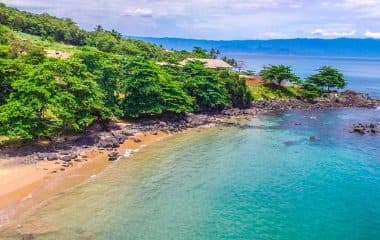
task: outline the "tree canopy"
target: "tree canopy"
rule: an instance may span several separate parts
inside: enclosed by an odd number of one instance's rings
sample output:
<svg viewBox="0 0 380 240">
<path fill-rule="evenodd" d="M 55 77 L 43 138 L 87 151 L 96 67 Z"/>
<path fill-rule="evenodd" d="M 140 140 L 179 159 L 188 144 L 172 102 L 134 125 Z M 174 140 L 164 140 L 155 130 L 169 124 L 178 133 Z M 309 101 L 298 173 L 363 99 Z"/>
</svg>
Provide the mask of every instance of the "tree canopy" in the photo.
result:
<svg viewBox="0 0 380 240">
<path fill-rule="evenodd" d="M 345 87 L 346 85 L 346 81 L 343 74 L 337 69 L 330 66 L 324 66 L 320 68 L 319 68 L 317 73 L 307 78 L 307 83 L 315 84 L 317 86 L 328 90 L 329 92 L 331 88 L 336 88 L 341 89 Z"/>
<path fill-rule="evenodd" d="M 280 65 L 271 65 L 267 66 L 263 66 L 265 67 L 260 71 L 259 75 L 261 76 L 263 80 L 270 83 L 274 83 L 280 85 L 282 85 L 284 81 L 288 81 L 292 83 L 298 83 L 300 82 L 300 78 L 295 74 L 290 66 Z"/>
</svg>

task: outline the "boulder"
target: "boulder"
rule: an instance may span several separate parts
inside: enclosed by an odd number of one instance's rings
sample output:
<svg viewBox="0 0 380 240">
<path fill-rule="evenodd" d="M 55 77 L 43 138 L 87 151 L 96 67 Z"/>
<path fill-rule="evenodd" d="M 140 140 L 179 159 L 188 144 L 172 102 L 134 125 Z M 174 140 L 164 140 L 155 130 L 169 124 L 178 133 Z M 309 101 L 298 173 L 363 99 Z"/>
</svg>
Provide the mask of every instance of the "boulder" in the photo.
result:
<svg viewBox="0 0 380 240">
<path fill-rule="evenodd" d="M 119 159 L 120 156 L 121 158 L 121 155 L 117 152 L 113 152 L 109 154 L 108 153 L 109 161 L 115 161 Z"/>
<path fill-rule="evenodd" d="M 97 145 L 98 145 L 99 148 L 116 148 L 120 147 L 119 138 L 113 137 L 107 137 L 107 138 L 100 140 Z"/>
<path fill-rule="evenodd" d="M 354 132 L 364 135 L 366 131 L 366 129 L 364 125 L 360 124 L 356 125 L 355 125 L 353 129 L 353 133 Z"/>
<path fill-rule="evenodd" d="M 77 158 L 77 155 L 73 154 L 68 154 L 70 155 L 65 155 L 60 157 L 60 161 L 61 160 L 65 162 L 69 162 Z"/>
<path fill-rule="evenodd" d="M 310 139 L 310 141 L 320 141 L 321 139 L 317 136 L 312 136 L 308 139 Z"/>
<path fill-rule="evenodd" d="M 47 156 L 47 160 L 50 161 L 58 160 L 58 155 L 55 153 L 48 153 Z"/>
</svg>

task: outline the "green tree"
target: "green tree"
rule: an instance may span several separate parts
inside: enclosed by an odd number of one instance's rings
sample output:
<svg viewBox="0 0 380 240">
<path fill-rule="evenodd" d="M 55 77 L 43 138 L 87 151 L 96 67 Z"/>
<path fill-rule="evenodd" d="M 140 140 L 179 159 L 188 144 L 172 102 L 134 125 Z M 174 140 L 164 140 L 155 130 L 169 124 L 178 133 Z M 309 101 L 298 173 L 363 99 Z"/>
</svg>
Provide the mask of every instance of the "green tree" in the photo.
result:
<svg viewBox="0 0 380 240">
<path fill-rule="evenodd" d="M 206 58 L 210 56 L 207 54 L 207 50 L 200 47 L 194 47 L 193 51 L 192 52 L 195 56 L 201 58 Z"/>
<path fill-rule="evenodd" d="M 0 107 L 0 135 L 4 135 L 18 137 L 25 139 L 31 139 L 40 137 L 56 135 L 60 133 L 80 131 L 88 126 L 97 119 L 102 118 L 104 109 L 103 102 L 103 96 L 97 84 L 86 70 L 83 64 L 73 61 L 64 61 L 56 59 L 50 59 L 50 60 L 31 68 L 28 73 L 18 78 L 12 82 L 12 90 L 5 104 Z"/>
<path fill-rule="evenodd" d="M 28 67 L 20 61 L 19 60 L 5 59 L 0 59 L 0 105 L 5 104 L 6 101 L 9 95 L 13 90 L 11 85 L 13 81 L 23 74 L 28 71 Z"/>
<path fill-rule="evenodd" d="M 324 89 L 328 88 L 327 89 L 329 92 L 331 88 L 335 88 L 342 89 L 346 86 L 346 81 L 343 74 L 337 69 L 334 68 L 329 66 L 324 66 L 320 68 L 319 68 L 317 73 L 307 78 L 307 82 L 315 85 Z"/>
<path fill-rule="evenodd" d="M 228 98 L 230 102 L 231 106 L 239 108 L 245 108 L 250 106 L 253 98 L 251 92 L 248 87 L 245 79 L 240 79 L 238 74 L 234 72 L 227 70 L 220 70 L 218 73 L 219 77 L 225 82 L 225 84 L 228 94 Z"/>
<path fill-rule="evenodd" d="M 43 48 L 35 46 L 33 47 L 31 47 L 31 48 L 27 53 L 25 57 L 25 61 L 29 64 L 36 65 L 42 63 L 43 63 L 46 58 L 46 53 Z"/>
<path fill-rule="evenodd" d="M 121 91 L 122 81 L 124 77 L 122 69 L 121 59 L 120 57 L 105 53 L 92 48 L 84 48 L 83 51 L 76 55 L 75 57 L 79 59 L 86 67 L 88 72 L 92 74 L 94 79 L 98 84 L 102 91 L 105 98 L 105 105 L 114 115 L 118 116 L 122 114 L 119 107 L 119 95 Z"/>
<path fill-rule="evenodd" d="M 288 81 L 292 83 L 298 83 L 300 82 L 300 78 L 295 74 L 290 66 L 280 65 L 271 65 L 267 66 L 263 66 L 265 67 L 260 71 L 259 75 L 261 76 L 263 80 L 269 83 L 273 83 L 277 84 L 281 86 L 284 81 Z"/>
<path fill-rule="evenodd" d="M 195 105 L 194 108 L 197 111 L 206 111 L 219 110 L 229 105 L 228 97 L 228 93 L 225 84 L 217 75 L 213 70 L 206 68 L 202 62 L 196 61 L 194 62 L 190 61 L 184 66 L 182 76 L 184 80 L 185 84 L 185 88 L 189 95 L 193 97 Z"/>
<path fill-rule="evenodd" d="M 192 111 L 192 100 L 184 91 L 181 83 L 173 80 L 154 63 L 138 58 L 134 58 L 127 62 L 125 69 L 127 70 L 125 84 L 125 97 L 122 104 L 126 116 L 137 118 L 142 115 L 157 115 L 165 113 L 182 113 L 188 111 Z"/>
</svg>

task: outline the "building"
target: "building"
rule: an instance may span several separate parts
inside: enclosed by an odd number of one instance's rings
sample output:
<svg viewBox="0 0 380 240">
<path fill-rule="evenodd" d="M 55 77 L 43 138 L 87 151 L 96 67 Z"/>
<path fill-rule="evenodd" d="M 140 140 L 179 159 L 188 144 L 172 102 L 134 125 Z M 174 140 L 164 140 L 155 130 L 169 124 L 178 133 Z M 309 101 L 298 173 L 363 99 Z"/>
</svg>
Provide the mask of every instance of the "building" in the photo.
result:
<svg viewBox="0 0 380 240">
<path fill-rule="evenodd" d="M 218 68 L 222 68 L 231 69 L 233 68 L 231 65 L 220 59 L 214 59 L 196 58 L 189 58 L 180 62 L 179 64 L 183 66 L 187 64 L 188 62 L 193 61 L 199 61 L 204 63 L 207 68 L 217 69 Z"/>
</svg>

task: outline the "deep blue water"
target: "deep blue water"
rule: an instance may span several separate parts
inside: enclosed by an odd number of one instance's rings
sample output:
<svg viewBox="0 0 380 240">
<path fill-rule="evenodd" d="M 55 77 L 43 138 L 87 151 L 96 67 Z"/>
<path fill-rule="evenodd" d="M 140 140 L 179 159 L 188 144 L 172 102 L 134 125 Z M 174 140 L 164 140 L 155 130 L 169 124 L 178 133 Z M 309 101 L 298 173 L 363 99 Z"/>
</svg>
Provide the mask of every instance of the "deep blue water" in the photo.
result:
<svg viewBox="0 0 380 240">
<path fill-rule="evenodd" d="M 64 194 L 29 218 L 18 230 L 39 228 L 54 229 L 51 233 L 34 236 L 38 239 L 176 239 L 306 239 L 380 239 L 380 136 L 350 134 L 352 124 L 358 122 L 380 122 L 379 110 L 353 109 L 319 111 L 296 111 L 264 116 L 248 121 L 243 128 L 215 128 L 178 135 L 144 149 L 131 158 L 117 162 L 99 176 L 91 181 Z M 310 136 L 317 136 L 320 141 L 311 141 Z"/>
<path fill-rule="evenodd" d="M 275 65 L 282 64 L 291 66 L 300 77 L 304 78 L 316 72 L 314 71 L 322 66 L 332 66 L 341 70 L 344 74 L 348 83 L 347 88 L 367 93 L 374 97 L 380 97 L 380 59 L 368 58 L 343 58 L 331 57 L 305 56 L 271 55 L 240 54 L 239 54 L 232 54 L 229 56 L 245 62 L 245 68 L 254 70 L 258 73 L 264 65 L 274 64 Z"/>
</svg>

